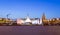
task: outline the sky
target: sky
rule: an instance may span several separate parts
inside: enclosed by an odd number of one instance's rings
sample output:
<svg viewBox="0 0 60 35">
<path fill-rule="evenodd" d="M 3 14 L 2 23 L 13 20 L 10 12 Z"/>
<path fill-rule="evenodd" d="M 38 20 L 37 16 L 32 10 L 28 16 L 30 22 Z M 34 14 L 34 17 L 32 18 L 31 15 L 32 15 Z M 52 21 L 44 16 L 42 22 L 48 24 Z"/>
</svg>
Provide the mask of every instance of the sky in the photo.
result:
<svg viewBox="0 0 60 35">
<path fill-rule="evenodd" d="M 59 18 L 60 16 L 60 1 L 58 0 L 0 0 L 0 17 L 6 18 L 7 16 L 5 15 L 9 14 L 9 16 L 8 17 L 13 19 L 16 18 L 24 18 L 28 15 L 26 14 L 29 14 L 29 17 L 32 18 L 41 18 L 43 13 L 45 13 L 46 18 L 49 18 L 47 19 L 52 18 Z"/>
</svg>

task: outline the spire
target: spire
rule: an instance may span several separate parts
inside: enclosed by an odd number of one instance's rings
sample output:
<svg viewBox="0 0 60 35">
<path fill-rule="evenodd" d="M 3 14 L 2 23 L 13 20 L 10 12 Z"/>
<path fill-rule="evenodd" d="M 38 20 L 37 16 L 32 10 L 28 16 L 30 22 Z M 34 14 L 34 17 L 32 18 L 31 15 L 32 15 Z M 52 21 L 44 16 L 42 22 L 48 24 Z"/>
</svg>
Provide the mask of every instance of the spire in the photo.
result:
<svg viewBox="0 0 60 35">
<path fill-rule="evenodd" d="M 42 20 L 45 20 L 46 18 L 45 13 L 43 13 L 42 18 Z"/>
<path fill-rule="evenodd" d="M 29 15 L 28 13 L 25 21 L 26 22 L 31 22 L 30 17 L 29 19 Z"/>
<path fill-rule="evenodd" d="M 26 19 L 29 18 L 30 20 L 29 16 L 29 13 L 27 13 Z"/>
<path fill-rule="evenodd" d="M 27 17 L 28 19 L 29 15 L 27 12 Z"/>
</svg>

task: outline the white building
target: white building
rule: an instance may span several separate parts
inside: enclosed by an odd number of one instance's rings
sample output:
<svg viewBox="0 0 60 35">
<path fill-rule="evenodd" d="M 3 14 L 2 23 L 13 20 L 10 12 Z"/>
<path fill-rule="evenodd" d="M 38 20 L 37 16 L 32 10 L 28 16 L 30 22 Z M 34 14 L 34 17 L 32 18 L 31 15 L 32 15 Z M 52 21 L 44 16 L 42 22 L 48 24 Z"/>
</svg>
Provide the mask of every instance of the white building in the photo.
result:
<svg viewBox="0 0 60 35">
<path fill-rule="evenodd" d="M 20 19 L 17 19 L 17 24 L 21 25 L 22 24 L 24 23 L 24 20 Z"/>
<path fill-rule="evenodd" d="M 39 23 L 41 26 L 42 22 L 42 19 L 40 19 Z"/>
<path fill-rule="evenodd" d="M 24 23 L 25 25 L 29 25 L 33 23 L 32 22 L 30 18 L 28 17 L 27 17 Z"/>
<path fill-rule="evenodd" d="M 38 20 L 32 20 L 32 24 L 38 24 Z"/>
<path fill-rule="evenodd" d="M 25 21 L 25 24 L 27 22 L 31 23 L 31 21 L 29 17 L 27 17 Z"/>
<path fill-rule="evenodd" d="M 23 25 L 27 25 L 34 24 L 32 25 L 38 24 L 38 25 L 42 24 L 42 20 L 38 18 L 31 18 L 27 17 L 23 19 L 17 19 L 17 24 Z"/>
<path fill-rule="evenodd" d="M 17 19 L 17 24 L 24 25 L 28 25 L 32 24 L 32 22 L 29 17 L 25 17 L 27 18 L 22 19 L 24 18 L 20 19 Z"/>
<path fill-rule="evenodd" d="M 42 20 L 38 19 L 34 19 L 36 20 L 32 20 L 32 24 L 38 24 L 38 25 L 42 24 Z"/>
</svg>

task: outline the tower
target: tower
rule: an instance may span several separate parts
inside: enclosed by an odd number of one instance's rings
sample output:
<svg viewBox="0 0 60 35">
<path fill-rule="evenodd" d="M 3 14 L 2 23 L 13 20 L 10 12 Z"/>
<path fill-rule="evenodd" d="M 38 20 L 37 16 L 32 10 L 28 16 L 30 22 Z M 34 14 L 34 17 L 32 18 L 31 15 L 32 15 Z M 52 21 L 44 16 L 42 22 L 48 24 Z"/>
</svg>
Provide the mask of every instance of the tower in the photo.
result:
<svg viewBox="0 0 60 35">
<path fill-rule="evenodd" d="M 45 13 L 43 13 L 42 18 L 43 19 L 39 19 L 39 23 L 43 25 L 44 21 L 45 19 L 46 21 Z"/>
<path fill-rule="evenodd" d="M 44 14 L 43 12 L 42 19 L 42 20 L 46 20 L 45 12 Z"/>
<path fill-rule="evenodd" d="M 45 22 L 46 18 L 45 13 L 43 13 L 42 18 L 42 25 L 44 25 L 46 21 Z"/>
</svg>

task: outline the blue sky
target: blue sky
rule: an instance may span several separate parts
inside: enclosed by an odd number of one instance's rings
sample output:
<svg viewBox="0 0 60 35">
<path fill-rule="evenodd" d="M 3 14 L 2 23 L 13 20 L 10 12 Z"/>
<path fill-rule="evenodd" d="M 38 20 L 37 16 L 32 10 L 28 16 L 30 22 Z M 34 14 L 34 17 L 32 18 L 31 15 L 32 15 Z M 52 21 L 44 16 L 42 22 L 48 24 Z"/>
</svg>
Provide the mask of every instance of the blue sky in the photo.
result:
<svg viewBox="0 0 60 35">
<path fill-rule="evenodd" d="M 53 18 L 54 17 L 59 18 L 60 16 L 60 1 L 58 0 L 0 0 L 0 17 L 5 17 L 6 19 L 6 15 L 9 14 L 10 14 L 9 17 L 10 18 L 23 18 L 27 16 L 28 13 L 30 18 L 36 18 L 34 17 L 38 18 L 36 17 L 41 18 L 42 14 L 45 13 L 46 17 L 49 18 Z"/>
</svg>

